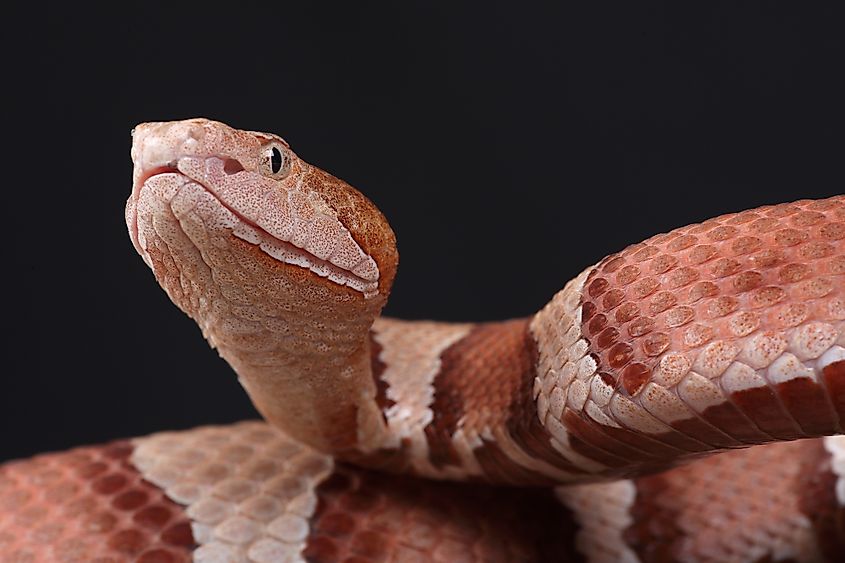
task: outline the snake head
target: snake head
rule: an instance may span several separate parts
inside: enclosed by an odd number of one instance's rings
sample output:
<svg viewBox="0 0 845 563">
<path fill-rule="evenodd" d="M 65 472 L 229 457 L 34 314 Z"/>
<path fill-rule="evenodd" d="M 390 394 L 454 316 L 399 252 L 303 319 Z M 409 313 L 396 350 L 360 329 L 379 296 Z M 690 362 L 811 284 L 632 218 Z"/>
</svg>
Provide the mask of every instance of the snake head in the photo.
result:
<svg viewBox="0 0 845 563">
<path fill-rule="evenodd" d="M 205 119 L 191 119 L 182 121 L 140 124 L 133 131 L 132 158 L 134 165 L 132 194 L 127 204 L 126 218 L 132 240 L 139 253 L 150 263 L 149 249 L 144 231 L 138 227 L 139 208 L 145 207 L 144 186 L 165 201 L 180 224 L 199 214 L 204 229 L 218 234 L 224 230 L 282 265 L 299 267 L 320 278 L 351 289 L 370 299 L 378 295 L 386 297 L 395 274 L 398 259 L 393 232 L 381 212 L 362 194 L 344 182 L 300 159 L 283 139 L 273 134 L 236 130 L 222 123 Z M 194 244 L 203 251 L 203 242 L 188 234 Z"/>
<path fill-rule="evenodd" d="M 382 428 L 383 417 L 370 398 L 376 392 L 371 372 L 370 328 L 386 301 L 398 264 L 394 233 L 384 217 L 368 199 L 346 183 L 300 159 L 283 139 L 271 134 L 237 130 L 218 122 L 202 119 L 138 125 L 132 133 L 133 189 L 126 206 L 126 221 L 134 245 L 172 301 L 197 322 L 207 340 L 234 369 L 260 413 L 299 440 L 325 450 L 355 443 L 359 431 Z"/>
</svg>

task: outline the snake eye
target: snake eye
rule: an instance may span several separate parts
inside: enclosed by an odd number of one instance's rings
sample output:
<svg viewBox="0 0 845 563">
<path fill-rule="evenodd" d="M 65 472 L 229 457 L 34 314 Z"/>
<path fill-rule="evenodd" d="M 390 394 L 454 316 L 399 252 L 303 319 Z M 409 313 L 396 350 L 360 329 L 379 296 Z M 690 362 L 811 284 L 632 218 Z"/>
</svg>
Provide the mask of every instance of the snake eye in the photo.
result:
<svg viewBox="0 0 845 563">
<path fill-rule="evenodd" d="M 281 179 L 286 177 L 290 171 L 290 164 L 286 147 L 278 142 L 271 142 L 263 147 L 259 160 L 259 170 L 264 175 L 276 179 Z"/>
</svg>

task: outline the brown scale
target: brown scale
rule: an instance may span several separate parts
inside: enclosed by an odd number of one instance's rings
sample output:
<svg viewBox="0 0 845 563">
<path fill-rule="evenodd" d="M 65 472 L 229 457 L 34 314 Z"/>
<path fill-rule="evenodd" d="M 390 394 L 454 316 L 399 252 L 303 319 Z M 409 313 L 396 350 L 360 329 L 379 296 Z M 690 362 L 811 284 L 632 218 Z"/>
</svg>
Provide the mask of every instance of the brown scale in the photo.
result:
<svg viewBox="0 0 845 563">
<path fill-rule="evenodd" d="M 823 374 L 824 381 L 834 407 L 841 421 L 845 419 L 845 361 L 840 361 L 831 364 L 824 369 Z"/>
<path fill-rule="evenodd" d="M 803 467 L 796 490 L 800 495 L 800 509 L 811 521 L 815 537 L 821 552 L 827 560 L 835 561 L 845 555 L 845 506 L 839 504 L 835 493 L 837 477 L 831 469 L 830 455 L 820 443 L 802 459 Z"/>
<path fill-rule="evenodd" d="M 310 523 L 311 532 L 303 554 L 306 560 L 314 563 L 396 561 L 407 562 L 456 562 L 583 561 L 575 551 L 574 535 L 576 527 L 568 510 L 555 500 L 550 490 L 493 488 L 481 485 L 430 482 L 363 471 L 348 467 L 341 467 L 317 488 L 318 504 Z"/>
<path fill-rule="evenodd" d="M 768 445 L 722 454 L 698 463 L 653 476 L 636 479 L 637 495 L 631 511 L 633 522 L 624 533 L 625 541 L 644 563 L 678 561 L 722 562 L 759 560 L 761 550 L 772 560 L 781 560 L 777 553 L 785 546 L 802 552 L 787 554 L 798 560 L 820 560 L 813 545 L 819 541 L 823 554 L 835 561 L 845 551 L 845 525 L 834 492 L 835 479 L 822 461 L 828 458 L 820 439 Z M 804 517 L 811 519 L 813 530 L 806 529 Z"/>
<path fill-rule="evenodd" d="M 437 467 L 460 463 L 452 438 L 460 421 L 469 432 L 478 433 L 485 429 L 504 429 L 525 453 L 566 471 L 579 473 L 584 471 L 565 460 L 551 446 L 549 434 L 539 422 L 531 392 L 536 370 L 536 346 L 528 330 L 529 319 L 479 324 L 468 335 L 441 353 L 441 368 L 434 381 L 433 420 L 425 429 L 430 451 L 430 461 Z M 553 484 L 553 480 L 516 464 L 495 442 L 485 440 L 474 452 L 488 480 L 498 482 L 532 484 Z"/>
<path fill-rule="evenodd" d="M 611 467 L 623 467 L 632 461 L 641 462 L 654 462 L 660 458 L 659 454 L 652 451 L 653 442 L 646 438 L 640 438 L 632 432 L 620 428 L 614 437 L 594 423 L 590 421 L 581 413 L 569 408 L 564 408 L 562 421 L 570 434 L 570 445 L 578 452 Z M 620 461 L 614 460 L 618 456 Z"/>
<path fill-rule="evenodd" d="M 715 339 L 731 340 L 750 334 L 763 322 L 774 330 L 785 330 L 808 320 L 835 322 L 842 319 L 840 312 L 832 311 L 836 298 L 845 298 L 845 198 L 837 197 L 826 200 L 799 202 L 727 215 L 657 236 L 605 259 L 589 274 L 582 295 L 582 332 L 590 344 L 589 351 L 598 364 L 599 376 L 611 380 L 616 392 L 635 399 L 650 379 L 662 355 L 670 350 L 695 354 Z M 845 372 L 830 365 L 824 375 L 825 388 L 805 378 L 735 393 L 727 403 L 707 409 L 701 417 L 675 424 L 676 434 L 656 437 L 667 445 L 694 452 L 703 444 L 724 447 L 832 433 L 841 429 L 839 420 L 845 412 Z M 630 444 L 650 454 L 654 450 L 647 444 Z M 688 435 L 702 441 L 697 443 L 685 439 Z"/>
<path fill-rule="evenodd" d="M 195 544 L 188 521 L 182 507 L 167 499 L 160 490 L 143 480 L 127 459 L 134 448 L 127 440 L 104 445 L 79 448 L 62 453 L 48 454 L 0 466 L 0 553 L 3 561 L 48 561 L 109 562 L 172 563 L 190 561 Z"/>
</svg>

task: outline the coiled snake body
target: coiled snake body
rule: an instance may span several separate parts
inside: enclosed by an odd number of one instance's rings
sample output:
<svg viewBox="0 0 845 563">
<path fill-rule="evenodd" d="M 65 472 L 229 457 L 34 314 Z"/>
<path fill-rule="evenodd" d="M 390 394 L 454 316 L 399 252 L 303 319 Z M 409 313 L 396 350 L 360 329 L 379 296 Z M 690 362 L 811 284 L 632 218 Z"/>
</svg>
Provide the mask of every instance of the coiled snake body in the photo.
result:
<svg viewBox="0 0 845 563">
<path fill-rule="evenodd" d="M 835 560 L 845 552 L 845 443 L 841 437 L 845 412 L 845 197 L 770 206 L 717 218 L 653 237 L 586 268 L 532 318 L 481 324 L 411 322 L 380 318 L 399 260 L 392 230 L 378 209 L 354 188 L 298 158 L 283 140 L 271 134 L 235 130 L 216 121 L 194 120 L 139 125 L 133 132 L 134 185 L 125 213 L 132 242 L 172 301 L 195 320 L 212 346 L 230 363 L 265 421 L 171 432 L 0 465 L 0 551 L 4 560 L 277 561 L 800 561 Z"/>
</svg>

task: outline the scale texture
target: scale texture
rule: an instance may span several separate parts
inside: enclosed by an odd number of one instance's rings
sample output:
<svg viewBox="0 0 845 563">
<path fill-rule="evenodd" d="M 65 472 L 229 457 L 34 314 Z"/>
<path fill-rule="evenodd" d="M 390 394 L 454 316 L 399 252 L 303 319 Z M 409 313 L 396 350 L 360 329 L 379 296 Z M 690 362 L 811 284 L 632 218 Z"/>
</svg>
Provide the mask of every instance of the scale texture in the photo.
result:
<svg viewBox="0 0 845 563">
<path fill-rule="evenodd" d="M 125 212 L 133 245 L 175 305 L 195 320 L 209 342 L 231 366 L 265 421 L 173 432 L 5 464 L 0 471 L 0 551 L 7 560 L 112 560 L 175 561 L 189 556 L 199 561 L 832 561 L 845 557 L 845 446 L 840 437 L 845 421 L 845 197 L 779 204 L 710 219 L 637 243 L 588 267 L 529 318 L 487 323 L 404 321 L 380 316 L 399 264 L 394 232 L 377 207 L 347 183 L 304 161 L 277 135 L 233 129 L 217 121 L 195 120 L 141 124 L 133 131 L 133 187 Z M 106 482 L 77 468 L 86 463 L 104 463 L 116 475 Z M 121 500 L 124 487 L 143 500 L 127 508 Z M 566 249 L 560 241 L 549 241 L 551 256 Z"/>
<path fill-rule="evenodd" d="M 64 453 L 48 454 L 0 466 L 0 562 L 70 561 L 106 563 L 131 560 L 146 563 L 163 563 L 188 561 L 195 544 L 184 508 L 166 497 L 163 491 L 144 479 L 128 459 L 134 448 L 128 440 L 98 446 L 78 448 Z"/>
<path fill-rule="evenodd" d="M 842 524 L 845 512 L 836 492 L 845 488 L 845 437 L 766 445 L 727 453 L 659 474 L 628 480 L 554 488 L 517 488 L 425 481 L 342 465 L 296 442 L 263 422 L 244 422 L 235 425 L 169 432 L 5 464 L 0 471 L 0 561 L 254 561 L 445 562 L 520 561 L 685 561 L 836 560 L 845 548 Z"/>
</svg>

